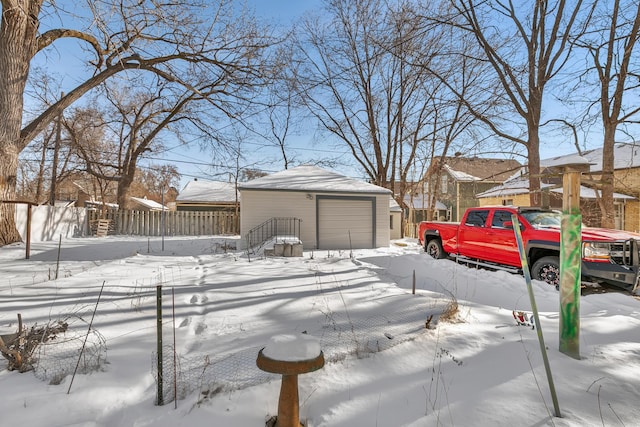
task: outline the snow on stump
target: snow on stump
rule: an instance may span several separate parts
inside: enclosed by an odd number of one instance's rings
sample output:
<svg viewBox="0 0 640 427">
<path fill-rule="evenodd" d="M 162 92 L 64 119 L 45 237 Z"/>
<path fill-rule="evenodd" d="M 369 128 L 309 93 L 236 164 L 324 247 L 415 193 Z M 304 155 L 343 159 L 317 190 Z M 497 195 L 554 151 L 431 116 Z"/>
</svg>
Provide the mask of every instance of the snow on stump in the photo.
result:
<svg viewBox="0 0 640 427">
<path fill-rule="evenodd" d="M 285 334 L 272 337 L 267 345 L 259 351 L 256 363 L 261 370 L 282 375 L 282 381 L 278 406 L 278 414 L 273 424 L 273 419 L 268 422 L 266 426 L 281 427 L 300 427 L 299 414 L 298 375 L 319 370 L 324 366 L 324 357 L 318 340 L 305 334 Z"/>
</svg>

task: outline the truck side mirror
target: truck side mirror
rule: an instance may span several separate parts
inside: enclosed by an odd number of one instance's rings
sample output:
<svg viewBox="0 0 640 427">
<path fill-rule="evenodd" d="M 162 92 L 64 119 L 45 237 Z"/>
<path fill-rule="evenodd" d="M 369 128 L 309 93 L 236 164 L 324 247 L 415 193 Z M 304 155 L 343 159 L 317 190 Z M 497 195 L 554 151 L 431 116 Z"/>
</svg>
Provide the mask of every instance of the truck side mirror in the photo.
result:
<svg viewBox="0 0 640 427">
<path fill-rule="evenodd" d="M 503 227 L 507 229 L 513 229 L 513 222 L 511 221 L 506 221 L 504 222 L 503 223 Z M 526 228 L 524 226 L 521 222 L 520 224 L 520 229 L 523 230 Z"/>
</svg>

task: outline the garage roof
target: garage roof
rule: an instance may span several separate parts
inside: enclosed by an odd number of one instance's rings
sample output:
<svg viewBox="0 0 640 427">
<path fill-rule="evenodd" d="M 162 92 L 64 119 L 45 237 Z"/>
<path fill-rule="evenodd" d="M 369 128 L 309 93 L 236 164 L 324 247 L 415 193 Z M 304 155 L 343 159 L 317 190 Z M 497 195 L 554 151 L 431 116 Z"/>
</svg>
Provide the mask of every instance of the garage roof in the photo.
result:
<svg viewBox="0 0 640 427">
<path fill-rule="evenodd" d="M 183 190 L 179 194 L 175 200 L 179 202 L 236 202 L 235 184 L 233 183 L 218 181 L 205 181 L 195 180 L 187 183 Z"/>
<path fill-rule="evenodd" d="M 257 190 L 300 191 L 335 193 L 367 193 L 390 194 L 390 190 L 382 187 L 347 177 L 331 171 L 326 170 L 316 166 L 306 165 L 296 167 L 272 174 L 243 183 L 238 186 L 239 190 Z"/>
</svg>

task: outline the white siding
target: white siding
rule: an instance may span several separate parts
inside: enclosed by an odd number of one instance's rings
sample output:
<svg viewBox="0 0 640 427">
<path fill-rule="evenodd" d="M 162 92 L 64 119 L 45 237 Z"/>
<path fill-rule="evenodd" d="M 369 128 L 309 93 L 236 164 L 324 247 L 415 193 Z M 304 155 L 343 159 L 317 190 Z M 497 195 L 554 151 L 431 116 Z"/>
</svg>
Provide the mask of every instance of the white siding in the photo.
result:
<svg viewBox="0 0 640 427">
<path fill-rule="evenodd" d="M 242 197 L 240 215 L 241 233 L 242 239 L 253 228 L 274 217 L 293 217 L 302 219 L 301 228 L 301 238 L 305 249 L 311 249 L 317 246 L 315 237 L 316 227 L 315 194 L 291 191 L 259 191 L 246 189 L 241 191 Z M 310 199 L 307 194 L 311 195 Z"/>
<path fill-rule="evenodd" d="M 390 243 L 390 235 L 389 218 L 390 214 L 389 203 L 389 198 L 392 194 L 382 194 L 376 195 L 376 242 L 375 247 L 387 247 Z"/>
<path fill-rule="evenodd" d="M 346 237 L 345 244 L 339 247 L 343 249 L 349 249 L 348 234 L 344 231 L 351 229 L 352 248 L 372 248 L 372 202 L 368 201 L 364 204 L 362 198 L 375 198 L 375 247 L 381 247 L 388 246 L 390 241 L 389 218 L 389 194 L 342 193 L 338 195 L 333 193 L 311 193 L 296 191 L 278 191 L 242 189 L 242 193 L 240 216 L 241 235 L 244 239 L 248 231 L 274 217 L 293 217 L 302 219 L 300 234 L 305 250 L 318 248 L 316 233 L 342 228 L 342 232 Z M 320 226 L 316 219 L 316 213 L 326 201 L 338 202 L 324 206 L 322 215 L 329 213 L 328 221 L 334 221 L 333 226 L 324 226 L 325 230 L 321 231 Z M 369 237 L 363 234 L 363 227 L 367 223 Z M 322 234 L 320 239 L 322 247 L 327 247 L 322 240 L 326 237 Z M 338 215 L 343 215 L 341 219 L 335 220 Z M 345 213 L 339 213 L 344 207 Z M 336 238 L 329 235 L 329 239 Z M 366 245 L 362 242 L 367 239 Z M 335 209 L 335 215 L 331 213 Z"/>
<path fill-rule="evenodd" d="M 401 238 L 402 212 L 390 212 L 390 239 L 396 240 Z"/>
</svg>

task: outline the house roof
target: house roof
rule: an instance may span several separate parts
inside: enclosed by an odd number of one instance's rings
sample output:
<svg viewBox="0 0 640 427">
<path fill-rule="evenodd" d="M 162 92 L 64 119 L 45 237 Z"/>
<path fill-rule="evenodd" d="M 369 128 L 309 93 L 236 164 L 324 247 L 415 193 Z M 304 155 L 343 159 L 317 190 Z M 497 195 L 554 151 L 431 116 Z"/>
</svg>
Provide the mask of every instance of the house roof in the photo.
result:
<svg viewBox="0 0 640 427">
<path fill-rule="evenodd" d="M 239 190 L 258 190 L 301 191 L 316 192 L 339 193 L 362 193 L 391 194 L 390 190 L 382 187 L 347 177 L 343 175 L 314 166 L 308 165 L 304 165 L 285 170 L 249 181 L 242 183 L 238 186 Z"/>
<path fill-rule="evenodd" d="M 457 157 L 445 157 L 444 162 L 444 170 L 451 175 L 453 179 L 464 182 L 475 181 L 485 181 L 502 182 L 509 178 L 521 165 L 516 159 L 504 159 L 455 156 Z"/>
<path fill-rule="evenodd" d="M 567 164 L 590 164 L 590 172 L 597 173 L 602 171 L 602 148 L 599 148 L 583 152 L 580 156 L 576 153 L 543 159 L 540 162 L 542 168 L 549 168 L 560 165 Z M 525 165 L 502 184 L 476 195 L 476 197 L 495 197 L 513 195 L 528 193 L 529 181 L 526 176 L 527 168 Z M 640 145 L 625 143 L 616 143 L 614 146 L 614 169 L 618 170 L 621 169 L 640 167 Z M 582 186 L 580 197 L 589 199 L 596 197 L 593 189 Z M 633 197 L 619 193 L 614 193 L 614 199 L 633 199 Z M 542 189 L 551 185 L 541 183 Z M 552 190 L 553 192 L 562 193 L 562 189 Z"/>
<path fill-rule="evenodd" d="M 510 196 L 529 193 L 529 180 L 524 176 L 522 176 L 518 175 L 513 176 L 502 184 L 498 185 L 480 193 L 476 194 L 476 198 Z M 553 186 L 553 184 L 549 184 L 541 183 L 541 188 L 547 188 Z"/>
<path fill-rule="evenodd" d="M 479 181 L 482 179 L 464 172 L 455 170 L 450 166 L 445 164 L 443 168 L 454 180 L 464 182 Z"/>
<path fill-rule="evenodd" d="M 131 197 L 130 199 L 143 206 L 151 210 L 167 210 L 168 208 L 157 202 L 145 198 Z"/>
<path fill-rule="evenodd" d="M 596 199 L 596 190 L 584 186 L 580 186 L 580 197 L 584 199 Z M 619 200 L 627 199 L 625 200 L 636 199 L 632 196 L 626 195 L 619 193 L 613 193 L 613 198 Z M 551 189 L 552 192 L 562 194 L 564 190 L 561 188 Z M 602 193 L 598 190 L 597 193 L 599 197 Z"/>
<path fill-rule="evenodd" d="M 419 210 L 426 209 L 429 204 L 429 199 L 430 195 L 422 193 L 417 193 L 412 195 L 407 193 L 404 198 L 404 201 L 406 205 L 413 209 L 417 209 Z M 447 208 L 444 204 L 439 201 L 436 201 L 436 210 L 447 210 Z"/>
<path fill-rule="evenodd" d="M 390 197 L 389 200 L 389 208 L 390 212 L 402 212 L 402 208 L 400 206 L 395 200 L 393 197 Z"/>
<path fill-rule="evenodd" d="M 640 167 L 640 145 L 628 143 L 616 143 L 614 146 L 614 170 Z M 591 166 L 590 171 L 596 173 L 602 171 L 602 160 L 603 148 L 589 150 L 582 153 L 581 157 L 585 159 Z M 559 156 L 541 160 L 541 166 L 546 167 L 559 164 L 572 162 L 572 159 L 576 158 L 577 154 L 567 154 L 569 155 Z"/>
<path fill-rule="evenodd" d="M 54 202 L 54 206 L 57 207 L 74 207 L 76 203 L 76 201 L 74 200 L 55 200 Z"/>
<path fill-rule="evenodd" d="M 513 196 L 516 195 L 529 193 L 529 179 L 523 176 L 517 176 L 501 184 L 486 191 L 476 194 L 476 198 Z M 587 199 L 596 199 L 596 190 L 584 186 L 580 186 L 580 198 Z M 634 197 L 618 193 L 614 193 L 614 199 L 622 200 L 623 199 L 634 199 Z M 562 188 L 554 188 L 549 191 L 560 194 L 564 193 Z M 554 184 L 549 184 L 541 183 L 541 188 L 547 188 L 554 187 Z"/>
<path fill-rule="evenodd" d="M 221 202 L 236 203 L 236 197 L 235 184 L 230 182 L 193 180 L 187 183 L 183 189 L 176 198 L 176 202 Z"/>
</svg>

